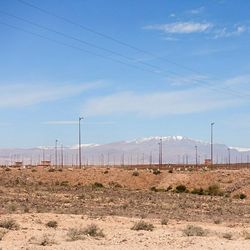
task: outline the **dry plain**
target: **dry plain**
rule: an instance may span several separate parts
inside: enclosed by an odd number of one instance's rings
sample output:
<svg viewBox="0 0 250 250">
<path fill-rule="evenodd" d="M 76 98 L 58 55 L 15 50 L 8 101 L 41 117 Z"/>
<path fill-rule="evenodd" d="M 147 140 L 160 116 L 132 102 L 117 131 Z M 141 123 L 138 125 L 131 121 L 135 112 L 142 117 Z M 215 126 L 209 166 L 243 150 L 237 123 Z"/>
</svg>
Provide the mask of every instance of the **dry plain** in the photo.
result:
<svg viewBox="0 0 250 250">
<path fill-rule="evenodd" d="M 164 169 L 160 171 L 148 169 L 93 167 L 81 169 L 52 169 L 34 168 L 30 169 L 0 168 L 0 249 L 144 249 L 250 249 L 250 170 L 246 168 L 236 169 L 219 169 L 209 170 L 201 169 L 182 171 Z"/>
</svg>

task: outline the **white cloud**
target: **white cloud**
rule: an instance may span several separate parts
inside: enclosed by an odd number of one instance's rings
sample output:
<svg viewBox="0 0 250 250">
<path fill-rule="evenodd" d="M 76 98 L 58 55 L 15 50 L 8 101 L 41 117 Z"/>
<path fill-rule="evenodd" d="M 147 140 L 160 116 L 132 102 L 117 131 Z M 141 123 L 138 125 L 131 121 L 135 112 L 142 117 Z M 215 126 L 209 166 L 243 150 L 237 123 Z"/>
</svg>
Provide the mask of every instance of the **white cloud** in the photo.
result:
<svg viewBox="0 0 250 250">
<path fill-rule="evenodd" d="M 193 15 L 197 15 L 203 12 L 205 8 L 203 6 L 195 9 L 189 10 L 188 9 L 187 13 Z"/>
<path fill-rule="evenodd" d="M 125 92 L 121 92 L 106 96 L 94 98 L 86 102 L 83 108 L 83 113 L 89 116 L 94 115 L 106 115 L 115 113 L 116 114 L 133 113 L 144 116 L 161 116 L 175 114 L 187 114 L 207 111 L 215 109 L 238 105 L 242 104 L 242 100 L 231 98 L 233 97 L 228 97 L 217 92 L 211 92 L 197 87 L 196 89 L 176 91 L 145 93 Z"/>
<path fill-rule="evenodd" d="M 220 38 L 225 38 L 234 36 L 238 36 L 246 32 L 247 30 L 247 28 L 243 25 L 238 25 L 234 27 L 235 28 L 231 30 L 226 27 L 222 28 L 223 29 L 218 29 L 214 31 L 215 35 L 214 37 L 215 39 Z"/>
<path fill-rule="evenodd" d="M 77 120 L 67 120 L 69 121 L 64 120 L 66 121 L 46 121 L 41 124 L 48 125 L 78 125 L 79 123 L 79 121 Z M 111 121 L 104 121 L 94 122 L 84 121 L 84 124 L 99 125 L 111 125 L 115 123 Z"/>
<path fill-rule="evenodd" d="M 150 25 L 145 27 L 145 29 L 159 30 L 162 31 L 166 33 L 176 34 L 180 34 L 199 33 L 204 32 L 208 30 L 213 26 L 211 23 L 203 22 L 204 23 L 196 22 L 175 22 L 173 23 L 162 24 L 154 25 Z"/>
<path fill-rule="evenodd" d="M 46 84 L 42 85 L 40 84 L 26 84 L 4 85 L 0 85 L 0 108 L 13 107 L 20 107 L 32 105 L 44 102 L 48 102 L 57 100 L 69 97 L 78 95 L 90 89 L 100 86 L 100 82 L 95 82 L 91 83 L 78 84 L 58 85 L 50 85 Z"/>
</svg>

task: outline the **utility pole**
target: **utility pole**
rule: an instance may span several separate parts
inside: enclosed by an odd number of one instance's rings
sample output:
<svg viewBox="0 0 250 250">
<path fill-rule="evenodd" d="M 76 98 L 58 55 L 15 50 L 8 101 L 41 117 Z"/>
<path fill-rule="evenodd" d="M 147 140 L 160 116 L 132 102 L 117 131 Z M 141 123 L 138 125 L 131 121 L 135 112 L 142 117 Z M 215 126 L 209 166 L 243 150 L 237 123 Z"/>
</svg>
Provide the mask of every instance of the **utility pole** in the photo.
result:
<svg viewBox="0 0 250 250">
<path fill-rule="evenodd" d="M 58 141 L 56 138 L 55 143 L 55 166 L 57 169 L 57 147 Z"/>
<path fill-rule="evenodd" d="M 213 127 L 215 123 L 213 121 L 211 124 L 211 165 L 213 165 Z"/>
<path fill-rule="evenodd" d="M 81 117 L 79 117 L 79 167 L 81 170 L 82 163 L 81 148 L 81 120 L 85 118 Z"/>
<path fill-rule="evenodd" d="M 198 165 L 198 148 L 196 144 L 195 147 L 195 152 L 196 164 L 196 168 Z"/>
</svg>

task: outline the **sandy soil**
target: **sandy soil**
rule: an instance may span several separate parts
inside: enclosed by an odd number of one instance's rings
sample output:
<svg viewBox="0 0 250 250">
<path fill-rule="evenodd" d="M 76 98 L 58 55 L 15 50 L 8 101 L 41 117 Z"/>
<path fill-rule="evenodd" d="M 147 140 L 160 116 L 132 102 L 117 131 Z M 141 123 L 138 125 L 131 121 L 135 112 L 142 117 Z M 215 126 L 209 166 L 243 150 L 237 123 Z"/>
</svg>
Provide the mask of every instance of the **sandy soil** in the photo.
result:
<svg viewBox="0 0 250 250">
<path fill-rule="evenodd" d="M 5 229 L 0 226 L 0 249 L 118 249 L 250 249 L 250 169 L 235 170 L 179 171 L 170 172 L 166 169 L 156 176 L 151 170 L 138 170 L 139 175 L 133 175 L 135 170 L 124 169 L 90 168 L 83 170 L 71 170 L 67 169 L 52 172 L 47 169 L 11 169 L 7 171 L 0 168 L 0 223 L 6 219 L 12 218 L 20 225 L 18 230 Z M 92 223 L 103 229 L 104 237 L 93 237 L 83 234 L 78 240 L 74 240 L 68 235 L 72 227 L 80 231 Z M 195 188 L 206 188 L 214 184 L 218 185 L 223 195 L 201 195 L 189 193 Z M 154 225 L 153 231 L 136 231 L 131 229 L 134 223 L 143 220 Z M 200 226 L 204 231 L 204 236 L 187 236 L 183 231 L 188 225 Z M 185 193 L 175 193 L 175 187 L 181 184 L 188 188 L 189 192 Z M 55 221 L 59 224 L 57 228 L 50 228 L 45 224 L 49 221 Z M 235 194 L 245 193 L 246 199 L 235 198 Z M 167 221 L 167 225 L 161 225 L 163 219 Z M 151 191 L 153 186 L 158 191 Z"/>
<path fill-rule="evenodd" d="M 3 250 L 26 249 L 112 249 L 205 249 L 250 249 L 250 240 L 246 238 L 245 234 L 250 231 L 250 227 L 242 224 L 216 224 L 176 221 L 172 220 L 168 221 L 167 225 L 161 225 L 160 220 L 144 220 L 153 224 L 155 228 L 151 231 L 139 231 L 131 230 L 131 227 L 140 219 L 119 217 L 115 216 L 110 217 L 90 218 L 86 216 L 74 215 L 38 214 L 31 214 L 19 215 L 3 216 L 15 219 L 20 225 L 20 230 L 9 230 L 0 242 L 0 246 Z M 84 236 L 84 239 L 72 241 L 67 234 L 69 228 L 83 228 L 92 223 L 98 225 L 106 236 L 97 238 L 89 236 Z M 188 236 L 183 233 L 183 229 L 190 224 L 202 227 L 205 230 L 207 230 L 207 235 L 203 236 Z M 46 223 L 51 220 L 58 221 L 58 228 L 47 228 Z M 233 239 L 224 238 L 226 233 L 231 234 Z M 45 237 L 48 245 L 42 247 Z"/>
</svg>

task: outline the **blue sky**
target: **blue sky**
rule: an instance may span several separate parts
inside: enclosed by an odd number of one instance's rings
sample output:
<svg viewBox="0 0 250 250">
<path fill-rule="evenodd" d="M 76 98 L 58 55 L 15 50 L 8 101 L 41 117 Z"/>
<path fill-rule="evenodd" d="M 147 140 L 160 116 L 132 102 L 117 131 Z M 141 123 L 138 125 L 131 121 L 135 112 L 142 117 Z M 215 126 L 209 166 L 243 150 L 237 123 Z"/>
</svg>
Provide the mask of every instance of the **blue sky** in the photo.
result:
<svg viewBox="0 0 250 250">
<path fill-rule="evenodd" d="M 83 143 L 102 143 L 158 135 L 182 135 L 208 141 L 210 134 L 210 122 L 215 121 L 214 133 L 215 141 L 232 146 L 249 147 L 250 135 L 250 54 L 249 50 L 250 26 L 249 10 L 250 2 L 241 0 L 237 1 L 216 0 L 210 1 L 170 1 L 129 0 L 125 1 L 109 0 L 104 1 L 98 0 L 52 0 L 24 0 L 1 0 L 0 8 L 0 147 L 31 147 L 41 145 L 53 145 L 56 138 L 66 145 L 77 144 L 77 118 L 84 115 L 83 128 Z M 47 13 L 26 4 L 28 3 L 47 11 Z M 90 28 L 92 32 L 82 29 L 81 25 Z M 67 22 L 55 16 L 63 17 L 72 22 Z"/>
</svg>

